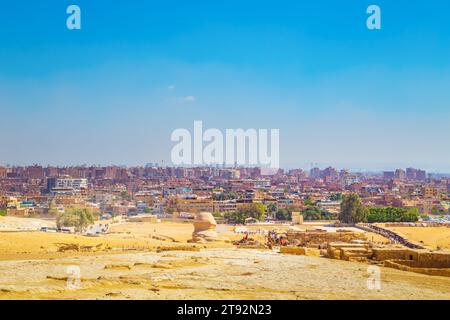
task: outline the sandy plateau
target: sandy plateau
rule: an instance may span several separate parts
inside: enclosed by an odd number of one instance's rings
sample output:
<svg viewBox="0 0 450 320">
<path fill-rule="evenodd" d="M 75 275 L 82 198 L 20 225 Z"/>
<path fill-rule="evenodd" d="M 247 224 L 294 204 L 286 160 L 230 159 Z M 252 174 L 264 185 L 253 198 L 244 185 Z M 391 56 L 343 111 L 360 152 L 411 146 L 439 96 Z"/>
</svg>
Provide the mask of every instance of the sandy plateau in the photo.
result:
<svg viewBox="0 0 450 320">
<path fill-rule="evenodd" d="M 228 242 L 219 242 L 211 244 L 187 244 L 193 230 L 192 224 L 167 222 L 159 223 L 126 223 L 113 226 L 109 235 L 98 237 L 86 237 L 78 235 L 24 231 L 11 231 L 11 225 L 23 222 L 1 217 L 0 223 L 5 231 L 0 232 L 0 299 L 450 299 L 450 278 L 424 275 L 387 268 L 381 268 L 381 290 L 371 290 L 367 288 L 368 264 L 335 260 L 319 257 L 278 254 L 268 250 L 238 249 Z M 242 237 L 232 233 L 230 227 L 219 225 L 217 229 L 220 235 L 232 240 Z M 80 272 L 80 282 L 75 281 L 71 274 L 74 269 Z"/>
<path fill-rule="evenodd" d="M 440 248 L 450 250 L 450 227 L 441 227 L 386 227 L 391 230 L 413 241 L 420 243 L 429 249 L 433 249 Z"/>
</svg>

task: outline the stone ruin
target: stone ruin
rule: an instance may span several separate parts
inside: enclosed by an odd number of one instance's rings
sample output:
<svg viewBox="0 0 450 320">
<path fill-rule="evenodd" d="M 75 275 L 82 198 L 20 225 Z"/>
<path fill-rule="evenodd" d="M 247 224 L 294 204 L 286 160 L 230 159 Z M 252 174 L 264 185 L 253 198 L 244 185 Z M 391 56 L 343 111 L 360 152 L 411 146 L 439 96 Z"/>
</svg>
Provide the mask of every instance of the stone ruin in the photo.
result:
<svg viewBox="0 0 450 320">
<path fill-rule="evenodd" d="M 318 248 L 321 256 L 334 259 L 357 262 L 364 262 L 374 264 L 378 264 L 388 267 L 406 271 L 430 275 L 450 277 L 450 251 L 432 251 L 424 249 L 414 249 L 406 247 L 396 247 L 392 246 L 384 247 L 374 247 L 374 244 L 369 241 L 364 233 L 347 231 L 341 232 L 311 231 L 301 232 L 289 232 L 286 234 L 289 242 L 288 246 L 280 248 L 280 253 L 303 255 L 311 255 L 313 248 Z"/>
<path fill-rule="evenodd" d="M 196 214 L 193 222 L 194 226 L 194 231 L 192 235 L 192 240 L 189 242 L 207 242 L 216 241 L 220 240 L 218 235 L 215 229 L 217 224 L 214 218 L 211 213 L 207 212 L 200 212 L 202 213 Z"/>
<path fill-rule="evenodd" d="M 448 251 L 439 252 L 420 249 L 398 248 L 373 248 L 373 255 L 372 259 L 379 261 L 383 261 L 385 267 L 389 267 L 405 271 L 414 272 L 424 274 L 450 277 L 450 252 Z"/>
<path fill-rule="evenodd" d="M 367 239 L 365 234 L 361 232 L 343 231 L 332 232 L 320 231 L 293 231 L 286 234 L 288 241 L 292 244 L 298 246 L 317 248 L 322 245 L 327 243 L 334 242 L 345 242 L 349 243 L 355 240 L 366 241 Z"/>
<path fill-rule="evenodd" d="M 328 258 L 337 259 L 348 261 L 367 262 L 371 257 L 373 253 L 372 251 L 372 247 L 369 242 L 358 240 L 352 240 L 350 243 L 346 242 L 332 242 L 327 244 L 326 249 L 321 250 L 322 255 Z"/>
<path fill-rule="evenodd" d="M 350 243 L 328 243 L 326 249 L 322 251 L 322 255 L 329 258 L 352 261 L 376 263 L 380 263 L 384 266 L 410 272 L 414 272 L 424 274 L 450 277 L 450 252 L 434 252 L 422 249 L 398 248 L 394 247 L 382 248 L 374 248 L 368 243 L 353 241 Z"/>
</svg>

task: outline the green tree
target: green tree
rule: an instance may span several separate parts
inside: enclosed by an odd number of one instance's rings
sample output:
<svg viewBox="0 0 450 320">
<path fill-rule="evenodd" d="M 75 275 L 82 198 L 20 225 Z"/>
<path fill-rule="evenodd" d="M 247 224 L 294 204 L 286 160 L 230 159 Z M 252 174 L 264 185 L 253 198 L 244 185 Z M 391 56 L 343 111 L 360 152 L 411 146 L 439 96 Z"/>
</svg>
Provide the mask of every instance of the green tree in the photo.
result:
<svg viewBox="0 0 450 320">
<path fill-rule="evenodd" d="M 147 206 L 144 210 L 144 213 L 148 214 L 152 213 L 152 209 L 148 207 Z"/>
<path fill-rule="evenodd" d="M 280 209 L 276 211 L 276 219 L 279 220 L 291 220 L 292 218 L 292 212 L 287 209 Z"/>
<path fill-rule="evenodd" d="M 7 214 L 7 210 L 5 209 L 0 209 L 0 216 L 6 216 Z"/>
<path fill-rule="evenodd" d="M 226 194 L 226 199 L 229 200 L 234 200 L 239 198 L 239 195 L 235 192 L 230 192 Z"/>
<path fill-rule="evenodd" d="M 128 191 L 124 190 L 126 191 L 122 191 L 120 194 L 121 198 L 125 200 L 131 200 L 131 196 Z"/>
<path fill-rule="evenodd" d="M 302 210 L 301 213 L 303 216 L 305 220 L 320 220 L 321 218 L 321 210 L 316 206 L 308 206 L 308 207 Z"/>
<path fill-rule="evenodd" d="M 228 222 L 237 223 L 245 223 L 246 218 L 253 218 L 257 219 L 261 221 L 265 218 L 265 212 L 266 208 L 263 204 L 255 203 L 251 204 L 247 204 L 240 207 L 235 211 L 224 213 L 224 217 Z"/>
<path fill-rule="evenodd" d="M 276 216 L 277 210 L 277 204 L 272 202 L 267 205 L 267 211 L 269 216 L 274 217 Z"/>
<path fill-rule="evenodd" d="M 439 206 L 433 206 L 431 210 L 431 214 L 434 215 L 443 215 L 447 213 L 447 212 L 448 211 L 443 208 Z"/>
<path fill-rule="evenodd" d="M 303 203 L 307 206 L 314 206 L 315 204 L 309 196 L 307 196 L 306 198 L 305 196 Z"/>
<path fill-rule="evenodd" d="M 368 212 L 367 220 L 371 223 L 376 222 L 413 222 L 418 221 L 419 217 L 419 213 L 417 208 L 407 209 L 403 208 L 391 207 L 369 207 Z"/>
<path fill-rule="evenodd" d="M 75 227 L 77 231 L 81 232 L 88 226 L 96 221 L 93 212 L 85 208 L 73 208 L 75 209 L 70 209 L 59 215 L 57 219 L 57 224 L 58 228 L 65 227 Z"/>
<path fill-rule="evenodd" d="M 302 216 L 303 214 L 304 220 L 330 220 L 334 218 L 334 215 L 324 210 L 323 210 L 316 206 L 309 206 L 301 210 L 301 211 Z"/>
<path fill-rule="evenodd" d="M 51 207 L 48 212 L 49 215 L 56 216 L 60 213 L 59 212 L 56 208 L 52 207 Z"/>
<path fill-rule="evenodd" d="M 218 212 L 213 212 L 212 214 L 214 218 L 222 218 L 223 217 L 222 213 Z"/>
<path fill-rule="evenodd" d="M 341 201 L 343 200 L 343 196 L 342 193 L 334 193 L 330 195 L 329 198 L 332 201 Z"/>
<path fill-rule="evenodd" d="M 221 201 L 225 200 L 225 196 L 224 193 L 220 192 L 221 193 L 213 193 L 212 195 L 212 199 L 215 201 Z"/>
<path fill-rule="evenodd" d="M 353 224 L 361 222 L 366 222 L 367 220 L 368 212 L 367 208 L 363 206 L 361 199 L 358 194 L 354 194 L 345 195 L 342 200 L 340 214 L 339 212 L 338 218 L 342 223 L 346 223 Z"/>
</svg>

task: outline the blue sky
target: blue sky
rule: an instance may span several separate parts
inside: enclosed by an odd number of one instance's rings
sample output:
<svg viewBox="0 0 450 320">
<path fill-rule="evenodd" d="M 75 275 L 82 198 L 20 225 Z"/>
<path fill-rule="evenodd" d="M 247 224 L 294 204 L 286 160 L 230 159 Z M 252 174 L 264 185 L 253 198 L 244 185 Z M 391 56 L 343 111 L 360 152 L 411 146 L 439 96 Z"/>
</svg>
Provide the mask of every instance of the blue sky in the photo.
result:
<svg viewBox="0 0 450 320">
<path fill-rule="evenodd" d="M 280 160 L 283 167 L 309 167 L 311 162 L 355 169 L 385 169 L 400 166 L 419 166 L 429 170 L 450 172 L 450 110 L 450 29 L 448 1 L 363 1 L 359 0 L 335 1 L 86 1 L 0 1 L 0 110 L 3 120 L 0 129 L 0 164 L 119 164 L 133 165 L 170 160 L 170 133 L 177 128 L 192 129 L 194 120 L 202 120 L 205 128 L 280 128 Z M 82 30 L 70 31 L 66 28 L 66 7 L 71 4 L 78 4 L 82 11 Z M 380 5 L 382 12 L 382 30 L 369 31 L 366 27 L 366 8 L 371 4 Z"/>
</svg>

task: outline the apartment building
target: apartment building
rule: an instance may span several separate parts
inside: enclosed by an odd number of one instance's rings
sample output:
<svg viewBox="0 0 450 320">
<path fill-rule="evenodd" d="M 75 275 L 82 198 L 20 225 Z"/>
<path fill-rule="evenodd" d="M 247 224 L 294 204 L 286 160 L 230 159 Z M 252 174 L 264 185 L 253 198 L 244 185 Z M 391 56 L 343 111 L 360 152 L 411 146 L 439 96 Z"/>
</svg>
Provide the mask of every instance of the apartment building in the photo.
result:
<svg viewBox="0 0 450 320">
<path fill-rule="evenodd" d="M 204 211 L 209 212 L 213 212 L 214 210 L 214 203 L 212 199 L 177 199 L 176 202 L 176 207 L 178 211 L 191 212 L 202 212 Z"/>
</svg>

